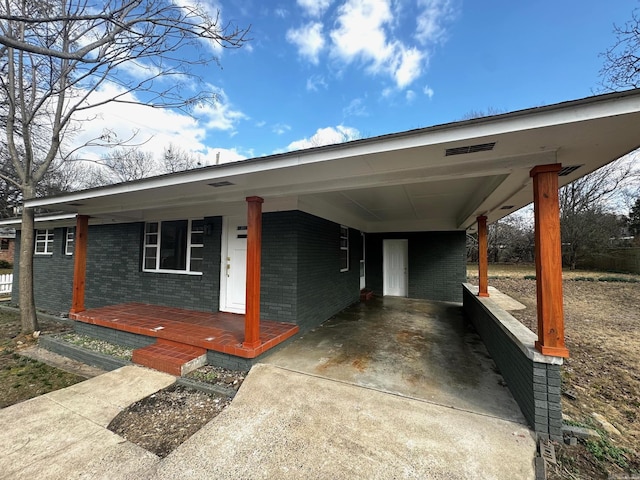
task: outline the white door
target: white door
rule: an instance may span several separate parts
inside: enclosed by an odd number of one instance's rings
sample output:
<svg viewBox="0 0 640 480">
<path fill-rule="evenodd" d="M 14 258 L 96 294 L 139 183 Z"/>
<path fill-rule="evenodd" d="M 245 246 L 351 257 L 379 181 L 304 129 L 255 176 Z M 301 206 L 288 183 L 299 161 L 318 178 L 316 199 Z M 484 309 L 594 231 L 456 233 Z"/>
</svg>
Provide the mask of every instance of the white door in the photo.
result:
<svg viewBox="0 0 640 480">
<path fill-rule="evenodd" d="M 227 312 L 244 314 L 246 305 L 246 267 L 247 245 L 247 218 L 235 217 L 224 217 L 223 228 L 221 273 L 220 310 Z"/>
<path fill-rule="evenodd" d="M 406 297 L 408 293 L 408 240 L 404 239 L 398 240 L 383 240 L 383 295 L 388 296 L 395 296 Z"/>
</svg>

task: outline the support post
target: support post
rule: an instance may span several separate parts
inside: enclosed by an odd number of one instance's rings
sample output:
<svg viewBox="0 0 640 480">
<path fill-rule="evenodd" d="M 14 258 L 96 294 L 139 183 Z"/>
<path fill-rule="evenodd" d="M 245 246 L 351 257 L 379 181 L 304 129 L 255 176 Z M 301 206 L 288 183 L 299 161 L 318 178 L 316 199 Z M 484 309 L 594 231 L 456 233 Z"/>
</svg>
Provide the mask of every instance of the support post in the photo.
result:
<svg viewBox="0 0 640 480">
<path fill-rule="evenodd" d="M 248 204 L 246 280 L 246 300 L 245 323 L 245 338 L 242 346 L 249 348 L 254 348 L 260 345 L 260 291 L 261 269 L 261 249 L 262 227 L 262 207 L 263 199 L 255 196 L 245 198 Z"/>
<path fill-rule="evenodd" d="M 79 313 L 85 310 L 84 300 L 85 296 L 86 270 L 87 247 L 88 233 L 88 224 L 89 216 L 85 215 L 77 215 L 76 220 L 76 229 L 74 239 L 74 270 L 71 313 Z"/>
<path fill-rule="evenodd" d="M 534 346 L 543 354 L 568 358 L 569 352 L 565 346 L 564 329 L 562 279 L 562 266 L 559 201 L 558 190 L 558 172 L 562 169 L 560 164 L 538 165 L 531 170 L 530 175 L 533 179 L 535 230 L 536 279 L 537 299 L 538 339 Z"/>
<path fill-rule="evenodd" d="M 487 216 L 477 216 L 478 234 L 478 257 L 479 285 L 478 297 L 489 297 L 488 288 L 488 251 L 487 228 Z"/>
</svg>

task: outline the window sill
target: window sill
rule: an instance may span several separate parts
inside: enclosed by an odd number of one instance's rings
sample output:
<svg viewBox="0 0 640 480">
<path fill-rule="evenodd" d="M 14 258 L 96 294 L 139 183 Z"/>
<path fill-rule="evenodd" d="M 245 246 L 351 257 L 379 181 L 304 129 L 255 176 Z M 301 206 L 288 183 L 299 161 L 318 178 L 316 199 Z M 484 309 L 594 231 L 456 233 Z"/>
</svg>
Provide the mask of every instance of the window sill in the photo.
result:
<svg viewBox="0 0 640 480">
<path fill-rule="evenodd" d="M 39 252 L 34 253 L 34 256 L 52 256 L 53 254 L 53 252 Z"/>
<path fill-rule="evenodd" d="M 204 274 L 201 272 L 182 271 L 174 270 L 155 270 L 143 269 L 142 272 L 145 273 L 150 273 L 171 274 L 183 275 L 192 276 L 201 276 Z"/>
</svg>

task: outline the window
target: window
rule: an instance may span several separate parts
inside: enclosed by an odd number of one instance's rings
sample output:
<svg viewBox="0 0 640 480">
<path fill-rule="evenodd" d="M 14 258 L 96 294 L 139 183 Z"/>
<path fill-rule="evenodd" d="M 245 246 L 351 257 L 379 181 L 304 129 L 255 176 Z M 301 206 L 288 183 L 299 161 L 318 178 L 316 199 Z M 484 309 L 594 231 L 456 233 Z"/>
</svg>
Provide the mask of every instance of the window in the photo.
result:
<svg viewBox="0 0 640 480">
<path fill-rule="evenodd" d="M 0 250 L 4 251 L 9 250 L 9 239 L 7 238 L 3 238 L 1 239 L 0 240 Z"/>
<path fill-rule="evenodd" d="M 349 228 L 341 225 L 340 228 L 340 271 L 345 272 L 349 270 Z"/>
<path fill-rule="evenodd" d="M 204 220 L 183 220 L 156 222 L 150 222 L 145 225 L 143 260 L 143 271 L 148 271 L 178 273 L 192 273 L 197 274 L 202 273 L 204 232 Z"/>
<path fill-rule="evenodd" d="M 64 253 L 69 256 L 73 255 L 74 251 L 75 239 L 75 227 L 71 227 L 66 229 L 65 242 L 65 249 Z"/>
<path fill-rule="evenodd" d="M 53 252 L 53 239 L 54 235 L 52 230 L 46 229 L 42 230 L 36 230 L 35 247 L 35 255 L 51 255 Z"/>
</svg>

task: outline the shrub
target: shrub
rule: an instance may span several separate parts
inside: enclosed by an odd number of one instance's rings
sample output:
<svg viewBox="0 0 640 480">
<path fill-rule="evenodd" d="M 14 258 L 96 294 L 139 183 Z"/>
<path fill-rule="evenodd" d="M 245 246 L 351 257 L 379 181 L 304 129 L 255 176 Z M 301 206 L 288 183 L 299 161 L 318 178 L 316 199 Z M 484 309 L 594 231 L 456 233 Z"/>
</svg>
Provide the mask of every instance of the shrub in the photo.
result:
<svg viewBox="0 0 640 480">
<path fill-rule="evenodd" d="M 536 280 L 536 276 L 534 275 L 525 275 L 524 278 L 526 280 Z"/>
<path fill-rule="evenodd" d="M 610 276 L 606 276 L 604 277 L 600 277 L 599 276 L 598 281 L 603 282 L 609 282 L 630 283 L 638 283 L 639 281 L 638 279 L 625 277 Z"/>
<path fill-rule="evenodd" d="M 13 269 L 13 265 L 11 262 L 4 260 L 0 260 L 0 269 Z"/>
</svg>

